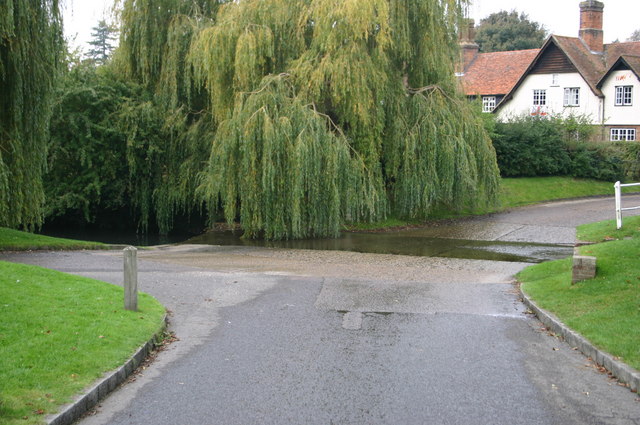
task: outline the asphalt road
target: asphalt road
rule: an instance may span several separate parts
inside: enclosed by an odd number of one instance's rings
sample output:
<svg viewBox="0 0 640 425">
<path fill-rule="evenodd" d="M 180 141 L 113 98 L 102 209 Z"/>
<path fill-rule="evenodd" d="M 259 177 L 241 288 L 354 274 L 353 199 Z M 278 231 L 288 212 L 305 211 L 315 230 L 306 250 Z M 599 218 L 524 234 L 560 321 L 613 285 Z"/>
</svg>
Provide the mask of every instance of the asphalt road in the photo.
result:
<svg viewBox="0 0 640 425">
<path fill-rule="evenodd" d="M 512 275 L 527 264 L 369 254 L 245 248 L 181 246 L 139 252 L 139 289 L 154 295 L 172 311 L 171 324 L 179 339 L 133 382 L 121 387 L 102 403 L 96 414 L 79 421 L 84 425 L 109 424 L 593 424 L 640 424 L 639 397 L 598 371 L 588 359 L 545 331 L 518 300 Z M 573 243 L 577 223 L 611 218 L 611 200 L 585 200 L 543 205 L 465 221 L 462 226 L 487 240 L 512 240 L 551 243 Z M 110 252 L 0 254 L 0 259 L 36 264 L 120 284 L 122 277 L 122 255 Z M 424 231 L 441 232 L 440 237 L 458 237 L 455 222 Z"/>
</svg>

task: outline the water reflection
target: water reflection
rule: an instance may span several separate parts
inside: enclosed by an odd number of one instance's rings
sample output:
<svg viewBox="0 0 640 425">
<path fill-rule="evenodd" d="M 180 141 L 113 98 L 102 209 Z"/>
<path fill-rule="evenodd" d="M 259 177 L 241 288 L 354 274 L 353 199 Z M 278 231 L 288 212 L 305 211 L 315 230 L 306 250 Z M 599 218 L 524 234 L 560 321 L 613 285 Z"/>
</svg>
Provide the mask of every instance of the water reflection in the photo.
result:
<svg viewBox="0 0 640 425">
<path fill-rule="evenodd" d="M 565 245 L 541 244 L 494 241 L 485 241 L 429 237 L 403 232 L 375 233 L 343 233 L 340 238 L 330 239 L 315 239 L 279 241 L 247 240 L 240 238 L 240 233 L 228 231 L 212 231 L 190 239 L 185 242 L 191 244 L 253 246 L 297 249 L 353 251 L 355 252 L 455 258 L 534 263 L 564 258 L 572 255 L 573 247 Z"/>
</svg>

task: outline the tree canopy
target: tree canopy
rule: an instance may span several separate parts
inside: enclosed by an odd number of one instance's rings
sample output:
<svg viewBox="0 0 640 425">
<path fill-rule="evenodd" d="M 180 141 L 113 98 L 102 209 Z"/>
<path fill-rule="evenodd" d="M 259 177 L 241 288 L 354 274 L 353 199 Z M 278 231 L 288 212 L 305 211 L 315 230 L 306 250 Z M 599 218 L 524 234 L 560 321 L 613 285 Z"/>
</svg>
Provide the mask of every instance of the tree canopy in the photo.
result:
<svg viewBox="0 0 640 425">
<path fill-rule="evenodd" d="M 541 47 L 547 35 L 546 29 L 540 24 L 536 22 L 530 21 L 526 14 L 513 10 L 510 12 L 504 11 L 496 12 L 481 20 L 479 26 L 477 27 L 475 41 L 479 46 L 481 52 L 491 52 L 517 50 L 532 49 Z"/>
<path fill-rule="evenodd" d="M 86 56 L 97 64 L 101 65 L 105 64 L 108 59 L 111 55 L 115 47 L 114 43 L 117 38 L 117 29 L 112 25 L 110 25 L 103 19 L 98 22 L 97 26 L 93 27 L 91 35 L 92 39 L 88 43 L 91 47 Z"/>
<path fill-rule="evenodd" d="M 147 211 L 156 211 L 157 220 L 169 227 L 175 211 L 206 203 L 212 219 L 222 214 L 230 221 L 239 220 L 247 237 L 290 238 L 336 235 L 343 222 L 380 219 L 389 213 L 425 218 L 438 206 L 457 210 L 495 201 L 499 177 L 493 147 L 477 115 L 457 91 L 453 70 L 457 54 L 457 32 L 462 2 L 455 0 L 255 0 L 222 2 L 217 0 L 124 0 L 120 44 L 114 63 L 123 73 L 146 87 L 157 110 L 163 111 L 165 137 L 147 139 L 136 132 L 141 111 L 131 111 L 129 146 L 138 143 L 157 157 L 151 161 L 130 157 L 130 165 L 148 166 L 154 161 L 161 170 L 157 180 L 143 197 Z"/>
<path fill-rule="evenodd" d="M 637 29 L 636 31 L 635 29 L 626 41 L 631 42 L 633 42 L 640 41 L 640 29 Z"/>
<path fill-rule="evenodd" d="M 52 95 L 62 56 L 63 44 L 60 13 L 58 0 L 3 0 L 0 5 L 0 226 L 33 228 L 41 224 L 43 216 L 44 194 L 42 184 L 42 177 L 46 161 L 46 147 Z"/>
</svg>

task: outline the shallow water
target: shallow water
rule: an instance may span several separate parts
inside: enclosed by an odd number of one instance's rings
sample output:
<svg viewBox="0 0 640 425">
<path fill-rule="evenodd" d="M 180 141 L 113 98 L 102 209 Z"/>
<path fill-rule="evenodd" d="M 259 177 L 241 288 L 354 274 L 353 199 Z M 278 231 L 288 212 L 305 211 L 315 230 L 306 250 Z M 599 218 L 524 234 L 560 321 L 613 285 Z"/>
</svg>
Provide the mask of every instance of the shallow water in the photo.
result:
<svg viewBox="0 0 640 425">
<path fill-rule="evenodd" d="M 541 244 L 494 241 L 485 241 L 431 237 L 422 235 L 421 232 L 407 231 L 372 233 L 344 232 L 338 239 L 315 239 L 280 241 L 246 240 L 241 238 L 239 233 L 228 231 L 213 231 L 189 239 L 183 243 L 197 244 L 270 247 L 292 249 L 329 250 L 349 251 L 369 253 L 472 259 L 500 261 L 537 263 L 550 260 L 565 258 L 572 255 L 573 247 L 565 245 Z"/>
</svg>

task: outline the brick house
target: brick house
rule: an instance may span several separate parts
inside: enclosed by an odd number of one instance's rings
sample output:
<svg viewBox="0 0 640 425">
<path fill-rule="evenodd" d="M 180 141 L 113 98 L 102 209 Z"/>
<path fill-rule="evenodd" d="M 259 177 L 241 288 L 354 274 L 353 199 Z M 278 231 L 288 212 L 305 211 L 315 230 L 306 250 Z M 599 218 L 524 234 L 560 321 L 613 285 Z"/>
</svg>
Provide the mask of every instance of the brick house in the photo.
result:
<svg viewBox="0 0 640 425">
<path fill-rule="evenodd" d="M 640 102 L 634 98 L 640 95 L 640 42 L 604 44 L 602 24 L 604 3 L 594 0 L 580 2 L 580 25 L 578 37 L 550 36 L 539 50 L 529 50 L 514 52 L 503 52 L 500 56 L 481 58 L 482 56 L 496 54 L 478 54 L 464 65 L 463 72 L 459 73 L 463 89 L 468 97 L 483 96 L 490 96 L 486 91 L 509 87 L 503 95 L 496 95 L 496 104 L 493 111 L 502 122 L 524 114 L 544 116 L 548 114 L 585 117 L 595 124 L 604 126 L 609 140 L 638 140 L 636 135 L 640 128 Z M 513 63 L 501 70 L 500 67 L 511 55 Z M 476 62 L 485 64 L 485 69 L 474 69 Z M 522 65 L 528 56 L 533 55 L 523 70 Z M 461 42 L 463 52 L 470 47 Z M 517 68 L 522 70 L 513 82 Z M 497 82 L 502 79 L 502 85 Z"/>
</svg>

